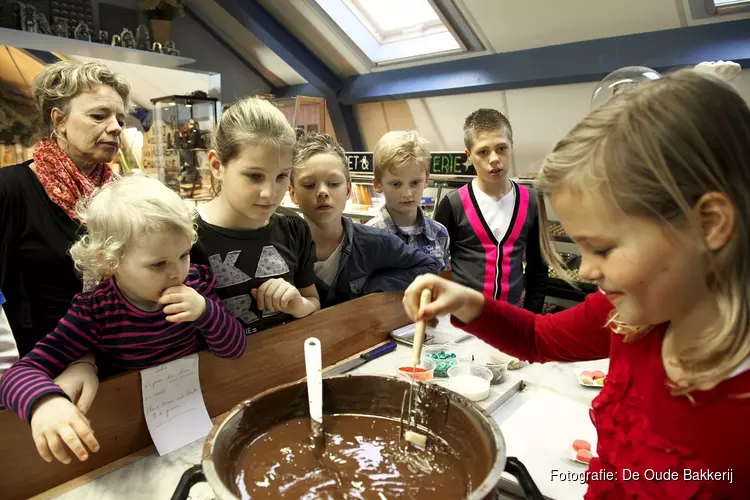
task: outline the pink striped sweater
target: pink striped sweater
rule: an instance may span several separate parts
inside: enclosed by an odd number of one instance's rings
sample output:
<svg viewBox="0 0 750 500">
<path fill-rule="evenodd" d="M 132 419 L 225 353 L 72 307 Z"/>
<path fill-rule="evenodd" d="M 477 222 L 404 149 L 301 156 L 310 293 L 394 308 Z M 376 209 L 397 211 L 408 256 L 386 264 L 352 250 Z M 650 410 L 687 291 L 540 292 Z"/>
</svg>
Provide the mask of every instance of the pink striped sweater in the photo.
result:
<svg viewBox="0 0 750 500">
<path fill-rule="evenodd" d="M 238 358 L 245 352 L 246 338 L 240 323 L 220 305 L 215 293 L 215 279 L 206 266 L 193 265 L 184 284 L 193 288 L 206 298 L 206 313 L 195 322 L 170 323 L 162 311 L 146 312 L 137 309 L 124 298 L 113 280 L 106 281 L 91 291 L 76 295 L 68 312 L 60 321 L 56 329 L 36 344 L 35 348 L 9 369 L 0 380 L 0 403 L 26 421 L 30 421 L 33 404 L 45 395 L 54 393 L 65 395 L 61 388 L 51 381 L 72 362 L 91 350 L 95 351 L 99 362 L 121 370 L 139 370 L 167 362 L 197 352 L 207 346 L 215 355 L 226 358 Z"/>
</svg>

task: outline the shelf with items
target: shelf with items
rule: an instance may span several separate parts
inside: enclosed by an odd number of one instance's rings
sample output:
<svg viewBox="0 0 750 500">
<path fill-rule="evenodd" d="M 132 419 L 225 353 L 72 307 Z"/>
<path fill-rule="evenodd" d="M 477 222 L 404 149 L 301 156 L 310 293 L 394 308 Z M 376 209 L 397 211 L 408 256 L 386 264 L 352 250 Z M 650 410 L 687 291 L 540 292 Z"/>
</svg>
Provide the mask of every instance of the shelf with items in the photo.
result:
<svg viewBox="0 0 750 500">
<path fill-rule="evenodd" d="M 14 165 L 32 159 L 33 155 L 33 145 L 24 145 L 18 137 L 9 136 L 4 139 L 0 133 L 0 168 Z"/>
<path fill-rule="evenodd" d="M 572 239 L 569 237 L 560 223 L 556 221 L 550 221 L 549 231 L 554 240 L 558 242 L 574 243 Z"/>
<path fill-rule="evenodd" d="M 580 247 L 571 239 L 557 219 L 557 215 L 552 209 L 548 201 L 546 205 L 549 224 L 548 230 L 556 249 L 560 254 L 565 264 L 566 277 L 573 282 L 573 286 L 565 280 L 550 268 L 549 273 L 549 282 L 547 292 L 548 299 L 553 300 L 558 299 L 569 304 L 582 302 L 588 294 L 596 292 L 598 288 L 598 284 L 580 279 L 578 272 L 581 260 L 581 255 Z"/>
<path fill-rule="evenodd" d="M 582 301 L 586 295 L 598 291 L 598 287 L 596 283 L 581 279 L 578 272 L 581 261 L 580 255 L 573 253 L 560 253 L 565 265 L 566 277 L 572 281 L 574 286 L 567 282 L 556 272 L 550 267 L 549 274 L 548 296 L 558 297 L 569 300 Z"/>
<path fill-rule="evenodd" d="M 83 56 L 92 58 L 110 60 L 163 68 L 176 68 L 194 63 L 194 59 L 150 51 L 116 46 L 85 40 L 81 40 L 0 27 L 0 45 L 4 45 L 64 54 L 70 56 Z"/>
<path fill-rule="evenodd" d="M 216 107 L 218 100 L 212 97 L 192 96 L 169 96 L 152 99 L 155 112 L 155 120 L 144 147 L 144 159 L 147 155 L 151 160 L 143 162 L 147 165 L 147 171 L 155 166 L 159 179 L 186 199 L 195 200 L 206 200 L 211 198 L 211 176 L 208 160 L 208 148 L 210 137 L 216 127 L 217 122 Z"/>
</svg>

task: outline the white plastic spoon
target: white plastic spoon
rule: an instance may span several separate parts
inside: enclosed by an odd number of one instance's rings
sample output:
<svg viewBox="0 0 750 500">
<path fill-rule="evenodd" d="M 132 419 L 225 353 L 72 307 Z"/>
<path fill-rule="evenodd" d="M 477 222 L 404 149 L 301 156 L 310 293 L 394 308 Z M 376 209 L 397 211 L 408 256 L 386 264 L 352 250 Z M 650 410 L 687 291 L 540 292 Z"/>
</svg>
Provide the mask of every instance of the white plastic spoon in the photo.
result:
<svg viewBox="0 0 750 500">
<path fill-rule="evenodd" d="M 322 371 L 321 348 L 320 341 L 316 338 L 309 338 L 305 340 L 304 348 L 309 408 L 312 426 L 311 430 L 312 444 L 318 454 L 321 455 L 324 449 L 325 443 L 325 438 L 323 430 L 322 413 L 323 402 L 322 391 Z"/>
</svg>

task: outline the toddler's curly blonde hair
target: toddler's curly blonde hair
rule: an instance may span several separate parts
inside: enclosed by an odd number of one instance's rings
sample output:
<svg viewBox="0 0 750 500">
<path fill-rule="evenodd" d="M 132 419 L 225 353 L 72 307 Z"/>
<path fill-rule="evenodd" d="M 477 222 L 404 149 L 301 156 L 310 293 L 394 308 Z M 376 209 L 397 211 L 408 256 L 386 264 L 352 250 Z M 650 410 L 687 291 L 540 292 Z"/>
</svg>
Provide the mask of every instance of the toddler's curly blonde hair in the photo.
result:
<svg viewBox="0 0 750 500">
<path fill-rule="evenodd" d="M 194 243 L 197 239 L 195 220 L 195 211 L 186 205 L 179 195 L 159 181 L 141 173 L 134 173 L 109 182 L 81 200 L 76 208 L 78 216 L 86 228 L 86 233 L 71 247 L 70 252 L 77 270 L 82 274 L 85 290 L 93 288 L 102 281 L 111 277 L 131 243 L 139 238 L 147 237 L 151 234 L 167 230 L 178 231 L 185 235 Z"/>
</svg>

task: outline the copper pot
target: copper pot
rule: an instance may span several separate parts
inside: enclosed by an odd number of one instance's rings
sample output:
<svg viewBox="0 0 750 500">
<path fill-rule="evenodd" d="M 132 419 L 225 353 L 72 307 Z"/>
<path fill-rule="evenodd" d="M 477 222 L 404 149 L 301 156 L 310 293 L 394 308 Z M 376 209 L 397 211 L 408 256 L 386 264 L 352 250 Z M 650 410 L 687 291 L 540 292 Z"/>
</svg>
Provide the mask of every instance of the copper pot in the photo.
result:
<svg viewBox="0 0 750 500">
<path fill-rule="evenodd" d="M 543 498 L 524 466 L 515 458 L 506 456 L 505 443 L 498 425 L 487 413 L 467 399 L 438 385 L 420 383 L 418 388 L 421 407 L 426 409 L 418 424 L 444 440 L 465 460 L 465 467 L 474 487 L 467 500 L 491 499 L 496 497 L 502 473 L 506 471 L 517 479 L 527 498 L 538 500 Z M 234 480 L 240 455 L 248 444 L 280 422 L 294 418 L 309 416 L 306 382 L 299 381 L 271 389 L 237 405 L 208 435 L 204 444 L 202 463 L 186 471 L 177 487 L 172 500 L 187 500 L 191 486 L 207 480 L 219 500 L 240 500 Z M 399 421 L 404 393 L 410 384 L 399 378 L 368 375 L 344 375 L 323 379 L 324 413 L 373 416 Z"/>
</svg>

